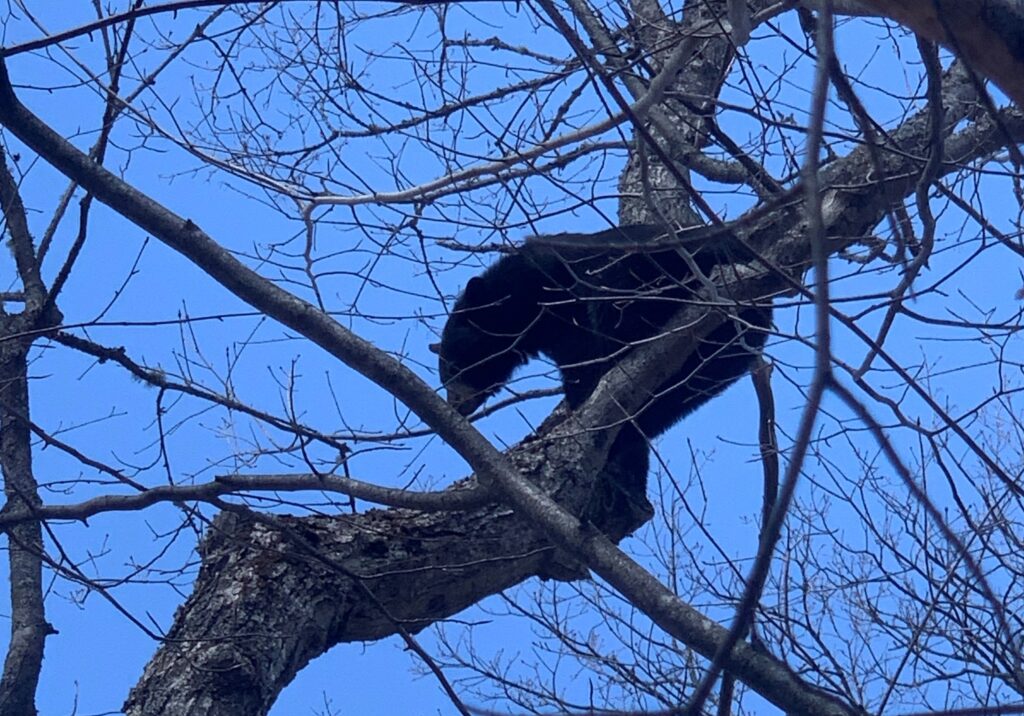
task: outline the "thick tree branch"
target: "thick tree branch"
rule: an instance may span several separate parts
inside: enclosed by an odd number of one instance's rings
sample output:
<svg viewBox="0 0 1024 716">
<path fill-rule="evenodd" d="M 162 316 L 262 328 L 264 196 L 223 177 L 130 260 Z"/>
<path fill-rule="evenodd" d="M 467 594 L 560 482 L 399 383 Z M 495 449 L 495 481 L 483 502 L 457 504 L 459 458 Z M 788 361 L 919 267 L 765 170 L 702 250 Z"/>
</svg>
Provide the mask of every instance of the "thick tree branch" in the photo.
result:
<svg viewBox="0 0 1024 716">
<path fill-rule="evenodd" d="M 32 716 L 36 714 L 35 697 L 42 661 L 45 637 L 54 631 L 46 621 L 43 602 L 42 567 L 41 563 L 42 541 L 40 522 L 27 522 L 7 529 L 11 595 L 11 626 L 10 641 L 0 682 L 0 716 Z M 32 471 L 31 435 L 27 427 L 28 403 L 27 347 L 16 341 L 7 341 L 0 345 L 0 456 L 6 500 L 4 510 L 30 509 L 39 503 L 36 481 Z M 7 330 L 19 317 L 4 317 L 0 326 L 0 338 L 10 335 Z"/>
<path fill-rule="evenodd" d="M 1024 4 L 1019 0 L 848 0 L 834 3 L 836 13 L 887 17 L 906 26 L 919 35 L 956 51 L 969 66 L 992 80 L 1019 105 L 1024 106 Z M 820 7 L 824 0 L 801 0 L 801 6 L 816 9 Z"/>
<path fill-rule="evenodd" d="M 21 337 L 52 324 L 45 320 L 60 321 L 56 307 L 48 307 L 25 211 L 16 182 L 7 165 L 5 156 L 0 151 L 0 206 L 26 303 L 22 313 L 11 315 L 0 309 L 0 464 L 6 501 L 0 514 L 9 511 L 31 511 L 40 504 L 37 481 L 33 472 L 31 434 L 29 427 L 28 352 L 32 341 Z M 45 638 L 55 630 L 45 620 L 42 575 L 42 538 L 40 522 L 32 521 L 6 529 L 11 608 L 10 641 L 0 681 L 0 716 L 32 716 L 36 715 L 35 698 L 42 662 Z"/>
</svg>

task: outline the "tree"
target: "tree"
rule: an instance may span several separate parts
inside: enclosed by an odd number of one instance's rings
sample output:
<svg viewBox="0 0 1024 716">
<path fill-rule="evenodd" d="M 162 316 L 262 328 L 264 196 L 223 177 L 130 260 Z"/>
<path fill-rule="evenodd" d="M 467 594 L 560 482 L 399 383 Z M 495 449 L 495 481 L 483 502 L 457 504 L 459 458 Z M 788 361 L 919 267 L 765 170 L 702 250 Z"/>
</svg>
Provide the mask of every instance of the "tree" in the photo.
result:
<svg viewBox="0 0 1024 716">
<path fill-rule="evenodd" d="M 0 110 L 5 150 L 0 195 L 12 264 L 2 317 L 0 447 L 5 482 L 12 632 L 0 688 L 0 713 L 34 714 L 44 644 L 60 639 L 46 617 L 51 584 L 77 584 L 119 609 L 161 644 L 125 703 L 126 714 L 265 714 L 297 672 L 336 644 L 401 636 L 465 714 L 478 704 L 450 674 L 484 675 L 490 689 L 524 708 L 753 712 L 756 694 L 788 714 L 844 714 L 988 707 L 1021 702 L 1021 525 L 1020 308 L 1011 301 L 1023 246 L 1019 232 L 1022 113 L 983 81 L 986 76 L 1019 101 L 1019 2 L 732 2 L 492 5 L 181 2 L 103 10 L 83 25 L 18 4 L 8 9 Z M 647 222 L 745 242 L 754 257 L 716 271 L 660 339 L 629 350 L 580 410 L 550 409 L 551 374 L 485 409 L 523 436 L 509 404 L 543 420 L 508 451 L 454 412 L 435 389 L 425 347 L 462 281 L 527 234 Z M 723 547 L 725 533 L 684 511 L 703 490 L 700 453 L 673 457 L 670 436 L 659 445 L 658 517 L 641 508 L 581 523 L 617 425 L 737 306 L 775 300 L 777 330 L 747 409 L 744 455 L 758 454 L 765 495 L 741 546 Z M 533 576 L 616 629 L 609 594 L 643 615 L 636 628 L 656 645 L 629 667 L 542 600 L 530 614 L 563 657 L 580 660 L 597 686 L 588 695 L 539 686 L 447 638 L 430 654 L 415 634 Z M 166 633 L 124 602 L 120 591 L 161 580 L 187 593 Z M 97 520 L 123 531 L 153 524 L 152 554 L 108 574 Z M 455 451 L 476 476 L 448 483 L 441 442 Z M 186 297 L 167 334 L 148 310 Z M 643 534 L 651 553 L 616 546 L 632 533 Z M 308 378 L 322 356 L 334 359 L 323 379 Z M 699 544 L 661 539 L 682 528 Z"/>
</svg>

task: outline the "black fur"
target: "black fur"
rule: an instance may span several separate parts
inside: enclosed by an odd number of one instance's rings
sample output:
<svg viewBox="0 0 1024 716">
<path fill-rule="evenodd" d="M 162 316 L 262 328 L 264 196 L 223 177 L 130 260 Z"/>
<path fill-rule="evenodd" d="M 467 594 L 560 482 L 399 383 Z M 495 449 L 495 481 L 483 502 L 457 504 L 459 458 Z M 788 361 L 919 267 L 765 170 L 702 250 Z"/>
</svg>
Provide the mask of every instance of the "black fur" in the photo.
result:
<svg viewBox="0 0 1024 716">
<path fill-rule="evenodd" d="M 633 346 L 654 337 L 701 285 L 678 248 L 630 251 L 628 246 L 648 246 L 664 233 L 657 226 L 635 225 L 586 236 L 562 235 L 529 239 L 518 252 L 504 257 L 466 285 L 444 329 L 438 351 L 440 372 L 451 404 L 464 414 L 470 414 L 508 381 L 515 369 L 540 353 L 550 357 L 561 369 L 567 402 L 575 409 L 586 400 L 605 372 Z M 743 376 L 764 343 L 771 316 L 770 307 L 743 307 L 737 311 L 737 320 L 728 320 L 713 331 L 634 417 L 633 425 L 622 429 L 608 460 L 630 474 L 631 490 L 645 484 L 648 462 L 646 439 L 652 439 Z M 706 275 L 716 266 L 738 259 L 736 246 L 727 251 L 729 236 L 717 236 L 694 247 L 686 242 L 693 263 Z"/>
</svg>

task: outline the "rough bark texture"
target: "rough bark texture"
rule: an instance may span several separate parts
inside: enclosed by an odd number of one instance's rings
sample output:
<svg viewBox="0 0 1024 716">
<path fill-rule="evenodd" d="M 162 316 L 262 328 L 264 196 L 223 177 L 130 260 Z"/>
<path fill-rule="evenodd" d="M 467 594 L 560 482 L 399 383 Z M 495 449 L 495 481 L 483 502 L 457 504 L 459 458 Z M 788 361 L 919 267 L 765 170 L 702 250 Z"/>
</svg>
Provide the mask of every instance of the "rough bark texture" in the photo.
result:
<svg viewBox="0 0 1024 716">
<path fill-rule="evenodd" d="M 42 546 L 41 528 L 38 522 L 30 522 L 8 529 L 8 558 L 11 581 L 11 641 L 4 664 L 0 693 L 0 714 L 7 716 L 32 716 L 36 714 L 35 695 L 43 653 L 45 637 L 53 630 L 46 622 L 43 607 L 41 560 Z M 40 503 L 32 473 L 30 433 L 28 427 L 27 347 L 16 340 L 7 340 L 0 350 L 0 462 L 2 466 L 7 509 L 16 509 Z M 3 336 L 11 336 L 12 332 L 4 331 Z M 13 323 L 8 318 L 3 324 Z"/>
<path fill-rule="evenodd" d="M 585 577 L 570 563 L 561 561 L 549 542 L 507 508 L 495 505 L 469 512 L 427 514 L 403 509 L 373 510 L 361 515 L 325 518 L 299 518 L 259 515 L 245 511 L 223 513 L 215 522 L 202 548 L 203 565 L 192 595 L 176 616 L 174 628 L 124 706 L 128 714 L 265 714 L 281 690 L 306 663 L 337 643 L 374 640 L 398 633 L 413 633 L 486 597 L 534 576 Z M 594 451 L 589 439 L 568 438 L 529 442 L 513 453 L 517 467 L 549 490 L 557 488 L 562 504 L 577 513 L 592 496 L 585 450 Z M 613 527 L 619 537 L 639 526 L 651 514 L 642 510 Z"/>
<path fill-rule="evenodd" d="M 692 206 L 693 195 L 686 186 L 690 177 L 687 160 L 707 144 L 706 122 L 713 121 L 714 103 L 688 101 L 669 97 L 664 103 L 658 124 L 649 129 L 657 147 L 671 159 L 671 170 L 659 155 L 652 154 L 652 144 L 643 137 L 634 138 L 635 146 L 619 184 L 621 195 L 619 217 L 622 224 L 665 221 L 682 226 L 698 225 L 702 222 Z M 725 0 L 718 0 L 696 6 L 698 12 L 687 12 L 683 26 L 677 27 L 666 17 L 660 3 L 650 0 L 633 4 L 637 11 L 636 32 L 639 47 L 665 48 L 652 54 L 653 61 L 664 61 L 677 41 L 671 41 L 674 34 L 685 36 L 696 33 L 706 36 L 696 42 L 685 71 L 678 74 L 668 91 L 680 98 L 715 98 L 734 55 L 734 47 L 728 35 L 720 32 L 708 32 L 718 18 L 724 18 L 726 13 Z"/>
<path fill-rule="evenodd" d="M 3 476 L 5 501 L 2 512 L 30 511 L 40 505 L 37 482 L 33 472 L 29 393 L 28 354 L 33 338 L 61 322 L 63 316 L 47 299 L 27 222 L 27 216 L 15 178 L 8 168 L 6 156 L 0 150 L 0 199 L 7 241 L 13 255 L 23 292 L 23 311 L 9 315 L 0 303 L 0 467 Z M 28 522 L 6 529 L 9 577 L 11 588 L 10 641 L 0 681 L 0 716 L 32 716 L 36 713 L 35 700 L 46 637 L 54 631 L 45 618 L 42 574 L 43 542 L 40 522 Z"/>
</svg>

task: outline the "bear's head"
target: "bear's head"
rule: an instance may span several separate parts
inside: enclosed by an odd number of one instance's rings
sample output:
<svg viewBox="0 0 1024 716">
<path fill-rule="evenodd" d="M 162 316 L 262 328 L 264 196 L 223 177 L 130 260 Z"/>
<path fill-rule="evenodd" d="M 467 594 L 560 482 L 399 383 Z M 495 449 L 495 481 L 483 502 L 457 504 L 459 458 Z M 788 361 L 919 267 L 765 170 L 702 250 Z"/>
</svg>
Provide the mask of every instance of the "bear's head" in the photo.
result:
<svg viewBox="0 0 1024 716">
<path fill-rule="evenodd" d="M 493 284 L 485 277 L 474 277 L 468 282 L 444 328 L 440 343 L 431 344 L 430 349 L 437 354 L 441 380 L 447 392 L 447 401 L 463 415 L 469 415 L 498 390 L 527 358 L 517 347 L 522 328 L 514 315 L 510 314 L 509 295 L 506 291 L 495 292 Z"/>
</svg>

